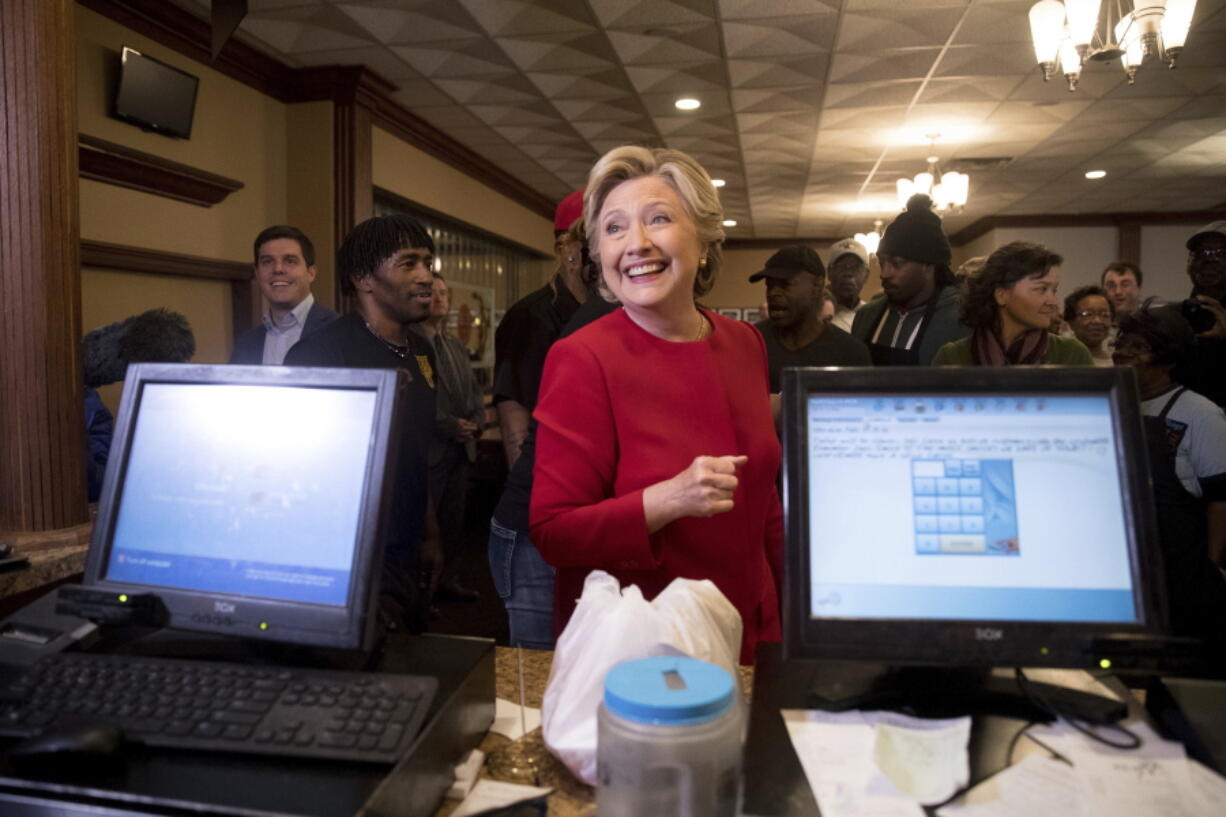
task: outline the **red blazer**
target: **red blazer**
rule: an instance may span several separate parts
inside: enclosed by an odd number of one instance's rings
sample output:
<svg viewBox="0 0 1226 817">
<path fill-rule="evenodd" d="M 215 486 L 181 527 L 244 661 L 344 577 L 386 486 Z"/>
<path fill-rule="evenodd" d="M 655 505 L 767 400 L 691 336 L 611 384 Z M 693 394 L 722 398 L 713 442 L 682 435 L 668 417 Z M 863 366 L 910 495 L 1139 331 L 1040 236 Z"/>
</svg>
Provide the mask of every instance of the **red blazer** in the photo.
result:
<svg viewBox="0 0 1226 817">
<path fill-rule="evenodd" d="M 744 623 L 741 661 L 752 664 L 756 642 L 781 638 L 778 583 L 782 576 L 782 514 L 776 486 L 781 455 L 769 405 L 765 348 L 760 334 L 750 325 L 704 311 L 713 329 L 704 341 L 672 344 L 644 331 L 620 309 L 556 343 L 547 356 L 537 408 L 536 462 L 530 508 L 531 538 L 547 562 L 556 566 L 554 629 L 560 632 L 570 618 L 587 574 L 596 567 L 638 586 L 650 600 L 676 577 L 712 580 L 740 612 Z M 740 470 L 733 511 L 711 517 L 678 519 L 649 536 L 642 501 L 642 489 L 680 473 L 699 455 L 721 456 L 747 454 L 749 462 Z"/>
</svg>

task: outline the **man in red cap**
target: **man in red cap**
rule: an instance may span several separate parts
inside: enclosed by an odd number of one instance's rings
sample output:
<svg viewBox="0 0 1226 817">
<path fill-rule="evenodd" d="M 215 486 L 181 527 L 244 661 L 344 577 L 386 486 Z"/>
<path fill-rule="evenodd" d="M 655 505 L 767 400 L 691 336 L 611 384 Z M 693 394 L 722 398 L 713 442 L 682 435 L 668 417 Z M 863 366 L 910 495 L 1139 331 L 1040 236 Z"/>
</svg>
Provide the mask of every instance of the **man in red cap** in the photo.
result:
<svg viewBox="0 0 1226 817">
<path fill-rule="evenodd" d="M 583 191 L 576 191 L 560 201 L 555 213 L 555 250 L 558 256 L 555 274 L 546 285 L 510 306 L 495 333 L 495 369 L 493 395 L 510 473 L 491 522 L 489 551 L 493 581 L 507 609 L 511 643 L 538 649 L 552 649 L 553 568 L 544 562 L 528 538 L 528 506 L 532 476 L 531 444 L 521 458 L 521 447 L 529 435 L 531 412 L 535 406 L 546 354 L 588 295 L 583 279 L 583 234 L 582 227 Z"/>
</svg>

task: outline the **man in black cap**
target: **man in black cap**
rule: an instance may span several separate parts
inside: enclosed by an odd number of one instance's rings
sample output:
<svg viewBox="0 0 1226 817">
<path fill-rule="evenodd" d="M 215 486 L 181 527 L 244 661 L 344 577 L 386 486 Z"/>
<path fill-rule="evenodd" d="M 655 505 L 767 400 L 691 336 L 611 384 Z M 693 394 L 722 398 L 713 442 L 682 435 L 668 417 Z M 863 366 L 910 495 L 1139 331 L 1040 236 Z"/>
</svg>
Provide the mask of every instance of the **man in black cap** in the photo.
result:
<svg viewBox="0 0 1226 817">
<path fill-rule="evenodd" d="M 767 260 L 764 269 L 748 278 L 752 284 L 765 278 L 769 320 L 758 322 L 756 326 L 764 337 L 768 360 L 770 392 L 780 392 L 781 369 L 790 366 L 844 366 L 871 365 L 867 348 L 844 331 L 820 319 L 820 312 L 824 301 L 825 269 L 819 256 L 810 248 L 800 245 L 783 247 Z"/>
<path fill-rule="evenodd" d="M 954 276 L 949 266 L 951 251 L 939 217 L 932 210 L 932 201 L 927 195 L 917 194 L 908 200 L 906 209 L 887 228 L 877 251 L 884 293 L 857 311 L 852 326 L 852 336 L 866 343 L 875 365 L 929 365 L 940 346 L 971 334 L 959 321 L 959 300 Z"/>
<path fill-rule="evenodd" d="M 1184 360 L 1179 370 L 1180 381 L 1194 391 L 1207 397 L 1219 406 L 1226 407 L 1226 300 L 1226 219 L 1209 223 L 1195 232 L 1187 241 L 1187 273 L 1193 285 L 1189 299 L 1159 308 L 1175 315 L 1189 327 L 1195 338 L 1190 354 Z"/>
</svg>

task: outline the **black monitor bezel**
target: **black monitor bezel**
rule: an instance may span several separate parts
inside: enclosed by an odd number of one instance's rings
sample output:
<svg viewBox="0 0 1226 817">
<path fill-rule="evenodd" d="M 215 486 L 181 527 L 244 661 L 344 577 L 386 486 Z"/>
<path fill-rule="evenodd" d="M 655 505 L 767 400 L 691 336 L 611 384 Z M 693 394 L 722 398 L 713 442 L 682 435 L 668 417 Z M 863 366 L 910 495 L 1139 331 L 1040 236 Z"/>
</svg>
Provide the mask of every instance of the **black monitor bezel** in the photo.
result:
<svg viewBox="0 0 1226 817">
<path fill-rule="evenodd" d="M 211 633 L 297 645 L 368 651 L 374 644 L 382 558 L 403 418 L 403 400 L 397 399 L 405 387 L 404 374 L 398 370 L 343 369 L 144 363 L 128 367 L 85 567 L 84 584 L 109 592 L 130 594 L 153 593 L 162 601 L 169 616 L 167 626 L 182 630 Z M 165 384 L 221 384 L 354 389 L 376 392 L 370 455 L 367 463 L 347 606 L 342 607 L 116 581 L 105 577 L 119 509 L 115 499 L 126 475 L 136 421 L 146 385 Z"/>
<path fill-rule="evenodd" d="M 123 46 L 121 50 L 119 76 L 112 103 L 112 115 L 117 119 L 150 131 L 167 136 L 189 140 L 194 126 L 196 104 L 199 93 L 200 78 L 154 57 L 128 46 Z M 181 75 L 193 81 L 190 100 L 184 100 L 188 113 L 185 127 L 181 128 L 165 123 L 152 121 L 121 107 L 126 81 L 130 81 L 128 74 L 128 64 L 129 54 L 154 65 L 163 70 Z"/>
<path fill-rule="evenodd" d="M 865 367 L 784 369 L 781 426 L 783 441 L 783 495 L 785 524 L 784 653 L 790 659 L 841 659 L 877 662 L 900 666 L 1003 666 L 1098 667 L 1110 641 L 1165 632 L 1166 622 L 1162 569 L 1140 404 L 1133 371 L 1127 368 L 1057 367 Z M 1064 393 L 1101 393 L 1108 397 L 1116 430 L 1116 453 L 1120 468 L 1134 591 L 1140 621 L 1134 624 L 1100 624 L 1080 622 L 1030 622 L 950 619 L 930 620 L 810 618 L 808 536 L 810 520 L 805 491 L 808 479 L 806 400 L 812 394 Z M 850 485 L 848 490 L 872 490 Z"/>
</svg>

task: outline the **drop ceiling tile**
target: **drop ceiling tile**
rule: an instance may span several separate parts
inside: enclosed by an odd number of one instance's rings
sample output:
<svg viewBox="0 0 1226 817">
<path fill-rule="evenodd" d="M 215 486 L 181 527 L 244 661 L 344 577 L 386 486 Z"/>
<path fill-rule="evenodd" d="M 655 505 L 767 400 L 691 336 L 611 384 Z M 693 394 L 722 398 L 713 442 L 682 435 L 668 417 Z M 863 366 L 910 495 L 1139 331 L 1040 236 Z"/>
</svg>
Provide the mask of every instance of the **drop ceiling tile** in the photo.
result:
<svg viewBox="0 0 1226 817">
<path fill-rule="evenodd" d="M 823 14 L 797 17 L 785 17 L 737 21 L 725 21 L 723 25 L 723 39 L 727 55 L 731 58 L 743 58 L 794 56 L 804 57 L 828 52 L 833 48 L 837 17 L 833 15 Z"/>
<path fill-rule="evenodd" d="M 917 8 L 909 4 L 896 4 L 892 7 L 874 10 L 846 10 L 842 18 L 837 45 L 838 50 L 858 50 L 939 47 L 945 44 L 964 12 L 962 8 Z"/>
<path fill-rule="evenodd" d="M 459 0 L 459 4 L 467 8 L 472 15 L 480 20 L 489 34 L 496 36 L 513 36 L 549 33 L 569 33 L 594 30 L 598 23 L 589 12 L 585 4 L 566 0 L 534 0 L 528 3 L 521 0 L 499 0 L 493 3 L 486 0 Z M 451 3 L 433 3 L 438 6 L 447 6 Z"/>
<path fill-rule="evenodd" d="M 935 61 L 940 57 L 941 49 L 937 48 L 885 51 L 871 49 L 863 51 L 838 51 L 831 57 L 830 82 L 875 82 L 887 80 L 910 79 L 921 80 L 927 77 Z"/>
<path fill-rule="evenodd" d="M 335 7 L 349 17 L 374 40 L 386 44 L 410 44 L 422 42 L 455 41 L 483 37 L 484 33 L 480 25 L 458 4 L 450 3 L 397 7 L 363 3 L 342 3 Z"/>
<path fill-rule="evenodd" d="M 626 65 L 648 65 L 690 63 L 723 58 L 718 28 L 712 25 L 689 26 L 676 32 L 672 37 L 651 30 L 647 32 L 631 31 L 608 31 L 608 37 L 617 53 Z"/>
</svg>

